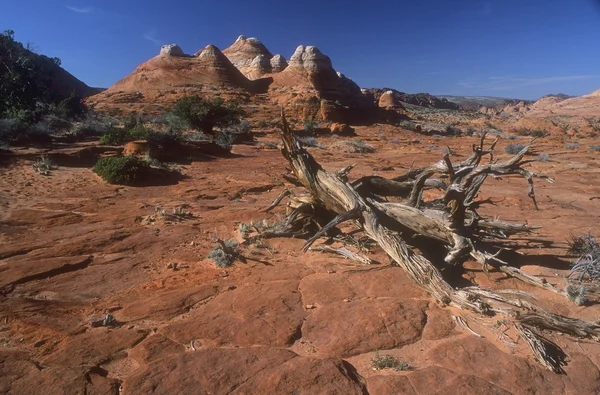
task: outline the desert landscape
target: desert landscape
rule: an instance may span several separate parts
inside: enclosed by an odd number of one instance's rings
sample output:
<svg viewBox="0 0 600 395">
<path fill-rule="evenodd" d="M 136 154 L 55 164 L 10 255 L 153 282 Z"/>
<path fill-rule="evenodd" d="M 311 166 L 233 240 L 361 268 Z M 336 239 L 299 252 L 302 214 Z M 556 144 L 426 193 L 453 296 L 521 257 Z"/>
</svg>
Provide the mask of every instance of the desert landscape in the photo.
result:
<svg viewBox="0 0 600 395">
<path fill-rule="evenodd" d="M 107 89 L 90 88 L 54 63 L 47 70 L 63 93 L 48 85 L 61 100 L 36 115 L 5 117 L 0 124 L 0 380 L 0 392 L 10 394 L 528 394 L 592 394 L 600 392 L 600 247 L 594 238 L 599 219 L 600 179 L 600 89 L 582 96 L 550 95 L 535 101 L 410 94 L 388 87 L 362 87 L 335 69 L 332 60 L 315 46 L 298 46 L 289 58 L 271 53 L 259 39 L 240 36 L 223 51 L 209 43 L 192 55 L 172 43 Z M 17 45 L 6 31 L 2 42 Z"/>
</svg>

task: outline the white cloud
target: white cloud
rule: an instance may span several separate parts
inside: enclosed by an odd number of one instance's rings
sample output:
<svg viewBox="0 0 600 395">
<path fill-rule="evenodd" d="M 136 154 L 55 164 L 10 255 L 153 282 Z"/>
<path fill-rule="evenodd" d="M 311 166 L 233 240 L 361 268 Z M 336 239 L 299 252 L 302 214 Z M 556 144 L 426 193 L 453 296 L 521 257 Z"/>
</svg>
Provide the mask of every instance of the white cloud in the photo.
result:
<svg viewBox="0 0 600 395">
<path fill-rule="evenodd" d="M 77 7 L 66 5 L 66 8 L 74 12 L 79 13 L 86 14 L 91 13 L 95 10 L 91 7 Z"/>
<path fill-rule="evenodd" d="M 154 36 L 154 34 L 150 33 L 145 33 L 147 34 L 143 34 L 142 37 L 143 38 L 157 45 L 161 45 L 161 41 Z"/>
</svg>

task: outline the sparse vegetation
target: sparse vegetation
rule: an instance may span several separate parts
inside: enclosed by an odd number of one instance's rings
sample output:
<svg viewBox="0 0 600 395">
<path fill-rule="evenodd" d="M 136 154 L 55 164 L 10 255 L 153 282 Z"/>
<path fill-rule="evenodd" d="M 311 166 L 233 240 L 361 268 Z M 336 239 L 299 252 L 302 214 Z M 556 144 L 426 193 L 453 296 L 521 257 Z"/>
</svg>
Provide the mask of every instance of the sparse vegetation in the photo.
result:
<svg viewBox="0 0 600 395">
<path fill-rule="evenodd" d="M 213 260 L 218 267 L 222 268 L 226 268 L 232 266 L 233 262 L 239 257 L 237 250 L 240 244 L 234 240 L 227 240 L 223 241 L 217 238 L 217 245 L 208 253 L 208 258 Z"/>
<path fill-rule="evenodd" d="M 371 360 L 371 365 L 374 370 L 393 369 L 397 371 L 406 371 L 410 370 L 410 365 L 404 361 L 400 359 L 387 354 L 385 356 L 381 356 L 377 350 L 374 357 Z"/>
<path fill-rule="evenodd" d="M 600 245 L 596 239 L 590 234 L 585 234 L 576 236 L 574 235 L 568 240 L 569 246 L 569 253 L 579 257 L 573 264 L 568 277 L 570 278 L 575 276 L 579 282 L 586 280 L 593 282 L 597 282 L 600 281 Z"/>
<path fill-rule="evenodd" d="M 597 151 L 596 152 L 600 151 L 600 145 L 593 145 L 589 146 L 589 149 L 593 151 Z"/>
<path fill-rule="evenodd" d="M 546 137 L 547 133 L 545 130 L 537 129 L 520 128 L 515 130 L 515 134 L 516 133 L 521 136 L 528 136 L 540 138 Z"/>
<path fill-rule="evenodd" d="M 401 128 L 412 131 L 417 131 L 418 127 L 419 128 L 417 124 L 412 121 L 406 120 L 402 120 L 396 125 Z"/>
<path fill-rule="evenodd" d="M 115 184 L 130 185 L 140 181 L 150 166 L 145 160 L 132 156 L 125 156 L 121 157 L 106 157 L 99 159 L 93 169 L 93 171 L 110 184 Z"/>
<path fill-rule="evenodd" d="M 299 139 L 301 142 L 303 146 L 310 147 L 324 148 L 324 146 L 318 142 L 318 140 L 314 137 L 305 137 Z"/>
<path fill-rule="evenodd" d="M 343 142 L 350 147 L 351 147 L 353 153 L 372 153 L 376 152 L 376 149 L 372 146 L 363 142 L 361 139 L 356 139 L 358 140 L 348 141 Z"/>
<path fill-rule="evenodd" d="M 565 143 L 565 148 L 568 149 L 579 149 L 580 147 L 581 146 L 577 143 L 567 143 L 566 145 Z"/>
<path fill-rule="evenodd" d="M 313 120 L 304 120 L 303 124 L 304 130 L 304 131 L 309 132 L 314 132 L 314 130 L 320 127 L 320 124 L 317 122 Z"/>
<path fill-rule="evenodd" d="M 505 147 L 505 151 L 506 153 L 514 155 L 518 153 L 523 150 L 526 146 L 523 144 L 510 144 Z"/>
<path fill-rule="evenodd" d="M 545 153 L 538 154 L 537 161 L 542 162 L 548 162 L 550 160 L 550 156 L 549 155 Z"/>
</svg>

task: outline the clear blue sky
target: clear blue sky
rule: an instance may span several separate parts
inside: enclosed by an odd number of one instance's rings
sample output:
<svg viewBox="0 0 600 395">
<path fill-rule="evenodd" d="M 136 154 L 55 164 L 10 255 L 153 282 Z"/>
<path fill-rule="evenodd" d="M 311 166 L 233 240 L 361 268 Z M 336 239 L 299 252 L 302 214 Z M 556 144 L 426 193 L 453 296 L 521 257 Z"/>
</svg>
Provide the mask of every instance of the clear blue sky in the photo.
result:
<svg viewBox="0 0 600 395">
<path fill-rule="evenodd" d="M 364 87 L 390 87 L 410 93 L 425 92 L 437 94 L 482 95 L 535 99 L 549 93 L 585 94 L 600 88 L 600 4 L 598 0 L 483 0 L 375 1 L 305 0 L 301 2 L 266 0 L 173 0 L 167 1 L 127 0 L 1 0 L 0 29 L 13 29 L 19 42 L 32 42 L 39 52 L 61 58 L 66 69 L 89 85 L 107 87 L 128 74 L 138 65 L 157 54 L 161 44 L 177 43 L 189 54 L 211 43 L 224 50 L 241 34 L 258 37 L 271 51 L 289 58 L 298 44 L 315 45 L 332 58 L 334 67 Z"/>
</svg>

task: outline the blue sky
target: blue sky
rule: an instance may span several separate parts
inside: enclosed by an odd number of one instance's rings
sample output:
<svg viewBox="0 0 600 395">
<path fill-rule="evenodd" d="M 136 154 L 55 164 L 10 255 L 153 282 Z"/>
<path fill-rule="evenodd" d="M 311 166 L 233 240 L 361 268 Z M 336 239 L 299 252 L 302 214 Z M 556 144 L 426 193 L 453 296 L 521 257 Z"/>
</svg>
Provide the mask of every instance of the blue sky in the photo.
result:
<svg viewBox="0 0 600 395">
<path fill-rule="evenodd" d="M 3 0 L 0 29 L 13 29 L 19 41 L 33 43 L 39 52 L 61 58 L 66 69 L 89 85 L 107 87 L 128 74 L 139 64 L 156 55 L 162 44 L 177 43 L 189 54 L 211 43 L 224 50 L 241 34 L 259 38 L 271 51 L 289 58 L 298 44 L 315 45 L 332 58 L 334 67 L 363 87 L 389 87 L 410 93 L 427 92 L 434 94 L 480 95 L 534 99 L 549 93 L 585 94 L 600 88 L 600 2 L 596 0 L 486 0 L 372 1 L 307 0 L 300 2 L 265 0 L 188 0 L 152 1 L 144 0 Z"/>
</svg>

